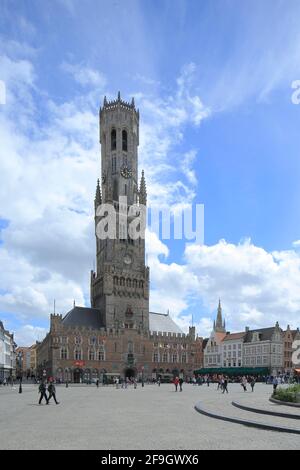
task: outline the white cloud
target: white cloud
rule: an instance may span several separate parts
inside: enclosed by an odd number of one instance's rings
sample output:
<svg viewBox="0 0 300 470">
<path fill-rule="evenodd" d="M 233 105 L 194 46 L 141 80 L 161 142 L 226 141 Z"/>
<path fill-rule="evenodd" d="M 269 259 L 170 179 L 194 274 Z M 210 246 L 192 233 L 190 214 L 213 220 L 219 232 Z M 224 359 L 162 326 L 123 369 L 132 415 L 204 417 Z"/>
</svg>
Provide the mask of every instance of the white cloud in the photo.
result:
<svg viewBox="0 0 300 470">
<path fill-rule="evenodd" d="M 20 346 L 29 346 L 33 345 L 36 341 L 40 341 L 46 336 L 47 332 L 46 328 L 36 327 L 29 324 L 27 324 L 18 329 L 18 330 L 15 335 L 15 340 L 19 347 Z"/>
<path fill-rule="evenodd" d="M 273 252 L 269 253 L 265 250 L 254 245 L 248 240 L 236 245 L 221 240 L 218 244 L 211 246 L 188 245 L 185 252 L 188 270 L 196 275 L 199 281 L 201 296 L 207 306 L 211 310 L 215 307 L 218 297 L 221 297 L 225 313 L 232 328 L 243 328 L 246 321 L 251 321 L 251 327 L 273 325 L 278 320 L 284 327 L 288 322 L 295 327 L 300 325 L 300 294 L 297 286 L 300 281 L 300 256 L 293 251 Z"/>
<path fill-rule="evenodd" d="M 196 159 L 197 154 L 196 150 L 189 150 L 191 151 L 185 153 L 183 156 L 181 167 L 184 174 L 186 175 L 187 179 L 191 185 L 195 186 L 197 183 L 197 179 L 193 165 Z"/>
<path fill-rule="evenodd" d="M 64 71 L 72 75 L 75 80 L 81 85 L 85 87 L 86 86 L 92 86 L 97 87 L 102 91 L 107 82 L 105 75 L 97 70 L 93 69 L 82 64 L 72 64 L 64 62 L 61 67 Z"/>
<path fill-rule="evenodd" d="M 160 85 L 160 82 L 151 78 L 144 76 L 138 73 L 134 76 L 133 75 L 133 79 L 144 84 L 151 86 L 156 86 Z"/>
</svg>

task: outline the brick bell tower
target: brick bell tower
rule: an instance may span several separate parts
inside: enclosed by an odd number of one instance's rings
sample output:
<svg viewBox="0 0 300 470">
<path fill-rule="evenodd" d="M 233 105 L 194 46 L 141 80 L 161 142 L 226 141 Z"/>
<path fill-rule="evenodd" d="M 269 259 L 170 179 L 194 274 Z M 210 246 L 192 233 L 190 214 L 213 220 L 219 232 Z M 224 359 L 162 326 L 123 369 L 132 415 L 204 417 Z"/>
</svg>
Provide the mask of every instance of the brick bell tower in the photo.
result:
<svg viewBox="0 0 300 470">
<path fill-rule="evenodd" d="M 145 228 L 139 225 L 140 231 L 138 238 L 130 235 L 130 224 L 136 220 L 132 212 L 128 212 L 122 201 L 127 201 L 128 208 L 134 204 L 146 206 L 147 202 L 146 184 L 143 171 L 138 185 L 139 112 L 135 107 L 134 98 L 130 104 L 122 100 L 119 91 L 117 100 L 109 101 L 105 98 L 99 114 L 100 119 L 101 169 L 102 173 L 101 182 L 97 182 L 95 202 L 95 224 L 97 270 L 91 272 L 91 307 L 100 309 L 104 316 L 106 328 L 110 327 L 149 330 L 149 269 L 145 264 Z M 96 232 L 97 225 L 104 217 L 96 214 L 97 209 L 102 203 L 110 205 L 115 209 L 116 225 L 116 234 L 114 238 L 99 239 Z M 122 222 L 127 211 L 128 216 L 125 223 Z"/>
</svg>

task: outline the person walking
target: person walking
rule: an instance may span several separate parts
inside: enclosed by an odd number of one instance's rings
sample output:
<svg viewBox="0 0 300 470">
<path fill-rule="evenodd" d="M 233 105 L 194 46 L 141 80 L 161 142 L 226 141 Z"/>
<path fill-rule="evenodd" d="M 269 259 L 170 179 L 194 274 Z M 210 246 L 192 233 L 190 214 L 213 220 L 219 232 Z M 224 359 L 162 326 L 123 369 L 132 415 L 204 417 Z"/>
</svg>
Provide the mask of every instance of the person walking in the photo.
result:
<svg viewBox="0 0 300 470">
<path fill-rule="evenodd" d="M 56 404 L 60 404 L 59 403 L 56 398 L 56 391 L 55 386 L 53 382 L 54 381 L 51 381 L 48 386 L 49 397 L 48 398 L 48 404 L 50 400 L 53 397 Z"/>
<path fill-rule="evenodd" d="M 46 386 L 44 382 L 42 381 L 39 386 L 39 391 L 40 395 L 39 404 L 41 404 L 43 398 L 45 398 L 46 402 L 46 404 L 49 404 L 49 402 L 46 392 Z"/>
<path fill-rule="evenodd" d="M 98 389 L 99 387 L 99 379 L 97 378 L 96 381 L 96 385 Z"/>
<path fill-rule="evenodd" d="M 175 391 L 177 392 L 178 389 L 179 379 L 178 377 L 175 377 L 173 382 L 175 386 Z"/>
<path fill-rule="evenodd" d="M 242 380 L 241 384 L 244 390 L 244 392 L 247 392 L 247 380 L 245 376 L 242 378 Z"/>
<path fill-rule="evenodd" d="M 222 384 L 223 391 L 222 393 L 224 394 L 226 390 L 227 395 L 228 393 L 228 378 L 226 377 L 224 377 L 223 382 L 223 386 Z"/>
<path fill-rule="evenodd" d="M 160 388 L 161 383 L 161 379 L 162 378 L 158 377 L 157 383 Z"/>
<path fill-rule="evenodd" d="M 223 376 L 222 376 L 218 378 L 218 383 L 217 390 L 221 389 L 222 391 L 223 383 Z"/>
<path fill-rule="evenodd" d="M 278 380 L 276 376 L 275 376 L 273 380 L 273 393 L 275 393 L 278 385 Z"/>
<path fill-rule="evenodd" d="M 180 392 L 182 392 L 183 378 L 180 378 L 179 380 Z"/>
<path fill-rule="evenodd" d="M 253 378 L 252 376 L 250 384 L 252 391 L 253 393 L 254 391 L 255 384 L 256 382 L 254 376 Z"/>
</svg>

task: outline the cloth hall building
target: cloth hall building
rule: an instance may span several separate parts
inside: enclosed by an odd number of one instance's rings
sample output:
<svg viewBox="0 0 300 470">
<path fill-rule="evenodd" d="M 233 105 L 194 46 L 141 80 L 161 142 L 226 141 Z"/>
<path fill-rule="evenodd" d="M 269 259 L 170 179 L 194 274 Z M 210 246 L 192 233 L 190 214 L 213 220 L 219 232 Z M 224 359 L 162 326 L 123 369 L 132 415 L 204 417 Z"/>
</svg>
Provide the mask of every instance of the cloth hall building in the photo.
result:
<svg viewBox="0 0 300 470">
<path fill-rule="evenodd" d="M 168 314 L 149 312 L 149 295 L 150 273 L 145 263 L 145 245 L 144 228 L 140 225 L 140 236 L 136 238 L 131 235 L 127 225 L 121 223 L 124 212 L 119 198 L 127 198 L 127 206 L 147 207 L 147 192 L 144 171 L 138 183 L 139 114 L 133 99 L 131 103 L 121 100 L 119 92 L 118 99 L 108 102 L 105 97 L 103 105 L 100 109 L 101 181 L 97 182 L 95 202 L 96 270 L 91 272 L 90 289 L 91 308 L 75 306 L 64 316 L 57 314 L 50 314 L 50 331 L 37 348 L 37 359 L 39 375 L 55 377 L 63 381 L 79 382 L 116 376 L 133 377 L 140 379 L 177 376 L 189 377 L 193 375 L 194 370 L 202 366 L 202 338 L 196 336 L 195 327 L 189 327 L 189 334 L 184 334 Z M 100 238 L 97 234 L 97 225 L 103 221 L 103 215 L 98 209 L 104 204 L 108 204 L 115 209 L 117 230 L 116 237 Z M 136 216 L 131 214 L 126 223 Z"/>
</svg>

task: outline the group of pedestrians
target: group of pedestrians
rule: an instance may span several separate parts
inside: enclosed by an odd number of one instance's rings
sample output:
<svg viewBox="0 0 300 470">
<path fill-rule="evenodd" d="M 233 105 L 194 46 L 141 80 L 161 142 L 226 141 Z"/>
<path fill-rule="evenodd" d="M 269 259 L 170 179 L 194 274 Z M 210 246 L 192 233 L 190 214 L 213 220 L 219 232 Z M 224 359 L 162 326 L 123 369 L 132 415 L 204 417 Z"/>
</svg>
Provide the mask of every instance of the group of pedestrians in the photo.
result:
<svg viewBox="0 0 300 470">
<path fill-rule="evenodd" d="M 39 404 L 41 404 L 44 397 L 47 405 L 48 405 L 51 398 L 53 397 L 54 400 L 56 404 L 60 404 L 59 403 L 56 398 L 56 389 L 53 381 L 50 381 L 47 388 L 46 382 L 42 381 L 39 386 L 39 391 L 40 395 Z M 49 394 L 47 397 L 47 389 Z"/>
<path fill-rule="evenodd" d="M 121 389 L 126 389 L 129 387 L 127 386 L 133 385 L 134 389 L 138 388 L 137 387 L 137 379 L 134 377 L 128 378 L 127 376 L 124 380 L 122 377 L 115 377 L 114 381 L 116 388 L 116 389 L 123 388 Z"/>
<path fill-rule="evenodd" d="M 247 386 L 250 385 L 252 393 L 253 391 L 254 393 L 254 389 L 256 382 L 256 381 L 255 377 L 251 377 L 247 378 L 246 376 L 243 376 L 241 380 L 241 385 L 245 393 L 246 391 L 247 393 Z"/>
<path fill-rule="evenodd" d="M 9 378 L 3 378 L 3 380 L 0 380 L 0 385 L 6 386 L 10 385 L 12 386 L 14 385 L 13 378 L 11 377 L 7 377 Z"/>
<path fill-rule="evenodd" d="M 178 378 L 180 377 L 175 377 L 173 381 L 175 388 L 176 393 L 178 390 L 178 386 L 179 384 L 179 389 L 181 393 L 182 391 L 183 379 L 182 377 Z"/>
<path fill-rule="evenodd" d="M 218 385 L 217 390 L 221 390 L 224 395 L 225 391 L 228 395 L 228 377 L 226 376 L 221 376 L 218 381 Z"/>
</svg>

